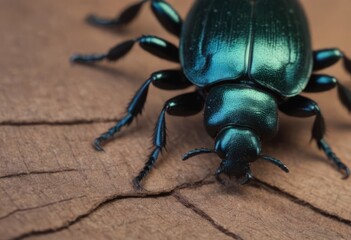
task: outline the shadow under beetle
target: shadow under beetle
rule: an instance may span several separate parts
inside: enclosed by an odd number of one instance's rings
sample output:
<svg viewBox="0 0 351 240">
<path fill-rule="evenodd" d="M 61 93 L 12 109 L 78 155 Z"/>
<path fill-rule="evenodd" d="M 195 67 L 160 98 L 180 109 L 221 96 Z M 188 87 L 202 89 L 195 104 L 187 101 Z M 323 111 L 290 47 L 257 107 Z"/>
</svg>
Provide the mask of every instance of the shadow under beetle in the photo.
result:
<svg viewBox="0 0 351 240">
<path fill-rule="evenodd" d="M 114 126 L 95 140 L 94 145 L 97 150 L 102 150 L 101 144 L 110 139 L 125 126 L 129 125 L 135 117 L 142 113 L 150 84 L 162 89 L 171 90 L 183 89 L 195 85 L 195 91 L 177 96 L 167 101 L 160 114 L 154 131 L 153 140 L 154 147 L 144 167 L 134 181 L 135 188 L 141 188 L 140 183 L 153 167 L 166 143 L 166 128 L 165 115 L 184 116 L 194 115 L 204 110 L 204 122 L 207 132 L 215 140 L 214 149 L 203 148 L 195 149 L 184 155 L 184 160 L 200 154 L 215 153 L 222 159 L 221 163 L 215 174 L 220 182 L 220 174 L 235 176 L 243 185 L 253 178 L 249 165 L 258 159 L 262 159 L 276 165 L 287 173 L 289 169 L 278 159 L 262 154 L 261 142 L 274 137 L 278 130 L 278 109 L 285 114 L 296 117 L 315 117 L 312 132 L 312 139 L 316 141 L 317 145 L 346 177 L 350 176 L 350 170 L 335 154 L 324 138 L 325 132 L 325 125 L 322 113 L 316 102 L 300 95 L 301 92 L 322 92 L 337 87 L 339 100 L 351 112 L 351 92 L 332 76 L 317 74 L 313 72 L 329 67 L 342 59 L 346 70 L 351 74 L 351 61 L 338 49 L 328 49 L 312 51 L 307 19 L 301 6 L 297 0 L 196 0 L 184 22 L 173 8 L 163 0 L 143 0 L 127 8 L 115 19 L 106 19 L 91 15 L 86 20 L 93 25 L 111 27 L 127 25 L 137 16 L 142 6 L 149 2 L 153 13 L 166 30 L 180 39 L 179 49 L 168 41 L 154 36 L 144 36 L 118 44 L 105 54 L 91 55 L 73 55 L 71 61 L 81 63 L 89 63 L 103 60 L 116 61 L 127 54 L 137 42 L 146 51 L 160 58 L 179 63 L 181 68 L 177 70 L 165 70 L 153 73 L 139 89 L 129 104 L 125 116 Z"/>
</svg>

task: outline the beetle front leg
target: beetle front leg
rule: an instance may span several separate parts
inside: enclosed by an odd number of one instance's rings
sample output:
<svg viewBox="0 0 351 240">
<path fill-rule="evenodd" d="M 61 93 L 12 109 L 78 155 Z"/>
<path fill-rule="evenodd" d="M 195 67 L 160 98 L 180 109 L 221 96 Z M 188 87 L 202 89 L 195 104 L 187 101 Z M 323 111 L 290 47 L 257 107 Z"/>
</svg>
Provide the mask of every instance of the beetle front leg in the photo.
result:
<svg viewBox="0 0 351 240">
<path fill-rule="evenodd" d="M 204 105 L 204 101 L 203 97 L 199 91 L 189 93 L 180 95 L 173 98 L 167 101 L 162 110 L 159 116 L 154 132 L 152 141 L 154 148 L 149 157 L 144 167 L 140 172 L 137 177 L 134 178 L 134 187 L 140 190 L 141 188 L 140 183 L 144 178 L 151 170 L 154 166 L 162 150 L 166 145 L 166 123 L 165 119 L 166 113 L 170 115 L 177 116 L 189 116 L 194 115 L 202 111 Z"/>
<path fill-rule="evenodd" d="M 85 55 L 77 54 L 71 56 L 71 61 L 78 63 L 91 63 L 104 60 L 112 61 L 116 61 L 120 59 L 130 52 L 134 45 L 137 43 L 146 51 L 160 58 L 170 61 L 174 62 L 179 63 L 179 49 L 171 43 L 163 39 L 159 38 L 155 36 L 149 36 L 143 36 L 138 38 L 134 40 L 129 40 L 117 45 L 110 49 L 107 53 L 99 54 L 89 54 Z"/>
<path fill-rule="evenodd" d="M 335 64 L 341 59 L 343 60 L 344 67 L 346 71 L 350 74 L 351 74 L 351 60 L 340 50 L 336 48 L 332 49 L 326 49 L 315 51 L 313 54 L 313 71 L 316 71 L 324 69 L 331 66 Z"/>
<path fill-rule="evenodd" d="M 351 112 L 351 91 L 343 85 L 335 78 L 331 76 L 325 75 L 321 75 L 313 74 L 310 79 L 308 83 L 308 84 L 304 90 L 304 92 L 310 92 L 310 93 L 327 91 L 337 87 L 339 99 L 343 106 L 348 109 L 349 112 Z"/>
<path fill-rule="evenodd" d="M 318 148 L 323 151 L 328 158 L 330 160 L 337 166 L 338 170 L 344 172 L 344 179 L 348 178 L 350 174 L 350 170 L 337 156 L 332 149 L 325 140 L 324 137 L 326 129 L 324 119 L 318 105 L 313 101 L 305 97 L 301 96 L 296 96 L 289 99 L 285 102 L 279 106 L 279 109 L 286 114 L 291 116 L 300 117 L 310 117 L 315 116 L 315 119 L 312 130 L 312 137 L 317 143 Z"/>
<path fill-rule="evenodd" d="M 87 22 L 93 25 L 100 26 L 105 26 L 109 27 L 114 26 L 121 26 L 126 25 L 132 22 L 137 16 L 140 11 L 142 6 L 147 2 L 151 2 L 151 8 L 154 14 L 160 23 L 167 31 L 176 36 L 179 37 L 180 35 L 182 24 L 182 20 L 178 13 L 174 9 L 171 5 L 166 2 L 162 0 L 143 0 L 130 6 L 123 11 L 116 17 L 112 19 L 108 19 L 100 17 L 93 15 L 87 16 Z"/>
<path fill-rule="evenodd" d="M 119 121 L 114 126 L 104 133 L 94 141 L 93 145 L 97 151 L 103 151 L 101 144 L 109 140 L 124 127 L 130 125 L 134 119 L 136 117 L 141 114 L 145 104 L 147 98 L 148 92 L 149 87 L 151 83 L 155 86 L 162 89 L 171 90 L 177 90 L 184 89 L 192 85 L 186 78 L 181 70 L 164 70 L 153 73 L 147 81 L 141 86 L 132 99 L 128 105 L 126 113 L 124 117 Z"/>
</svg>

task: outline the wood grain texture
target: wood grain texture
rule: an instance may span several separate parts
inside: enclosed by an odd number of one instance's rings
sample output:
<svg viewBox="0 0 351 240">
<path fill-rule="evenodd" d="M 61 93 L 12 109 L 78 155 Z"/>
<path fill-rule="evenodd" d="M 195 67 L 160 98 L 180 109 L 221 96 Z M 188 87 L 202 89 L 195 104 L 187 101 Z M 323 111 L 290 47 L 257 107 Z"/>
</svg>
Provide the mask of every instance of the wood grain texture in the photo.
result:
<svg viewBox="0 0 351 240">
<path fill-rule="evenodd" d="M 191 189 L 180 190 L 179 195 L 176 197 L 183 203 L 189 202 L 193 204 L 192 209 L 197 208 L 206 213 L 222 226 L 230 232 L 234 232 L 243 239 L 348 239 L 351 234 L 351 230 L 349 226 L 324 217 L 305 207 L 292 203 L 287 199 L 272 192 L 268 192 L 260 188 L 247 187 L 223 188 L 221 189 L 214 185 L 209 185 L 195 190 Z"/>
<path fill-rule="evenodd" d="M 38 238 L 34 237 L 28 239 L 200 239 L 198 238 L 207 239 L 232 239 L 231 237 L 212 227 L 210 223 L 201 217 L 194 214 L 192 210 L 184 207 L 178 200 L 171 196 L 161 197 L 144 198 L 143 200 L 130 198 L 120 200 L 105 207 L 95 212 L 70 228 L 48 236 L 45 235 Z M 122 212 L 129 213 L 126 217 L 119 215 Z"/>
<path fill-rule="evenodd" d="M 157 59 L 136 48 L 130 55 L 117 64 L 103 63 L 90 67 L 72 66 L 67 59 L 74 52 L 103 52 L 118 42 L 144 34 L 153 34 L 177 42 L 159 26 L 147 6 L 136 22 L 123 31 L 108 31 L 91 27 L 84 23 L 84 16 L 93 11 L 100 15 L 113 16 L 131 0 L 82 0 L 68 1 L 38 0 L 34 1 L 2 0 L 0 4 L 0 30 L 2 34 L 0 52 L 0 133 L 0 239 L 166 239 L 335 239 L 349 239 L 351 235 L 351 211 L 348 206 L 351 201 L 351 180 L 342 181 L 340 175 L 309 140 L 312 119 L 298 119 L 282 116 L 280 131 L 277 137 L 264 145 L 264 152 L 279 158 L 289 166 L 291 172 L 286 174 L 267 164 L 260 162 L 254 163 L 253 170 L 259 181 L 252 186 L 242 187 L 234 183 L 222 186 L 214 182 L 212 175 L 219 162 L 215 156 L 205 156 L 186 162 L 179 160 L 182 154 L 195 147 L 212 146 L 213 142 L 204 131 L 201 115 L 189 118 L 168 118 L 168 146 L 157 166 L 143 184 L 147 191 L 142 194 L 134 191 L 130 182 L 143 165 L 150 146 L 151 132 L 163 102 L 180 92 L 167 92 L 151 89 L 144 115 L 128 129 L 107 145 L 104 153 L 95 152 L 91 146 L 92 139 L 112 125 L 124 110 L 126 104 L 136 89 L 153 71 L 177 66 Z M 349 30 L 351 1 L 345 0 L 319 0 L 317 5 L 312 1 L 303 0 L 310 22 L 315 49 L 338 47 L 351 56 L 351 34 Z M 351 167 L 351 117 L 337 100 L 336 91 L 326 93 L 309 95 L 320 104 L 328 126 L 327 138 L 341 158 Z M 335 76 L 351 89 L 350 77 L 338 65 L 323 72 Z M 169 1 L 184 17 L 192 1 Z"/>
</svg>

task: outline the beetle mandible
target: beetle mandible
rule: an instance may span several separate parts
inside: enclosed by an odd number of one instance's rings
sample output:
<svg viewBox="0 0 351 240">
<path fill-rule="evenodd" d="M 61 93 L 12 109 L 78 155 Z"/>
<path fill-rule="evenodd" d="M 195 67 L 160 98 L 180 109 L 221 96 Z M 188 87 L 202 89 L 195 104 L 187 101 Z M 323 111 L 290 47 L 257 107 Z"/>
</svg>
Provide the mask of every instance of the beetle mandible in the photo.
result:
<svg viewBox="0 0 351 240">
<path fill-rule="evenodd" d="M 171 43 L 159 37 L 147 35 L 121 43 L 109 50 L 106 54 L 84 55 L 72 55 L 71 61 L 81 63 L 89 63 L 103 60 L 116 61 L 125 56 L 137 42 L 146 51 L 158 57 L 180 64 L 180 70 L 164 70 L 153 73 L 139 89 L 127 107 L 127 113 L 117 124 L 95 140 L 94 145 L 97 150 L 102 150 L 101 144 L 110 139 L 125 126 L 129 125 L 142 111 L 148 94 L 148 89 L 151 84 L 161 89 L 172 90 L 184 89 L 191 86 L 197 86 L 195 91 L 177 96 L 167 101 L 163 107 L 158 119 L 153 137 L 153 149 L 144 167 L 133 181 L 135 187 L 140 188 L 142 179 L 151 171 L 166 143 L 166 114 L 177 116 L 190 116 L 204 111 L 204 124 L 208 133 L 214 140 L 214 148 L 197 148 L 184 155 L 184 160 L 200 154 L 215 153 L 221 159 L 221 163 L 215 174 L 219 182 L 221 173 L 236 177 L 243 185 L 253 178 L 249 165 L 258 159 L 262 159 L 275 165 L 288 173 L 288 169 L 280 160 L 262 153 L 261 142 L 274 137 L 278 130 L 278 110 L 288 115 L 296 117 L 315 117 L 312 132 L 312 139 L 316 142 L 318 147 L 344 174 L 344 179 L 349 176 L 350 170 L 337 156 L 325 140 L 325 125 L 322 113 L 316 102 L 300 95 L 303 92 L 321 92 L 337 88 L 339 100 L 351 112 L 351 92 L 334 77 L 313 73 L 318 70 L 325 69 L 342 59 L 347 73 L 351 73 L 351 61 L 338 49 L 327 49 L 312 51 L 307 19 L 300 3 L 296 0 L 196 0 L 183 23 L 179 15 L 165 0 L 142 0 L 127 8 L 115 19 L 106 19 L 92 15 L 87 18 L 88 22 L 94 25 L 109 27 L 128 25 L 138 14 L 143 5 L 150 3 L 154 15 L 166 30 L 180 39 L 179 48 Z"/>
</svg>

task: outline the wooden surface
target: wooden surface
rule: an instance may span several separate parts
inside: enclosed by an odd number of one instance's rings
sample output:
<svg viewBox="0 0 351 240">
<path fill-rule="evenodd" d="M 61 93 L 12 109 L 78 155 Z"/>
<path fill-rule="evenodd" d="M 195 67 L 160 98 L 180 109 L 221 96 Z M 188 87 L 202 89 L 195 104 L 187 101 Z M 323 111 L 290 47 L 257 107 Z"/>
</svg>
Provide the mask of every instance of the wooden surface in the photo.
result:
<svg viewBox="0 0 351 240">
<path fill-rule="evenodd" d="M 67 59 L 74 52 L 103 52 L 118 42 L 144 34 L 152 34 L 176 41 L 160 27 L 148 8 L 143 9 L 141 16 L 128 29 L 118 32 L 94 28 L 84 23 L 83 18 L 92 11 L 104 16 L 113 16 L 132 0 L 80 0 L 70 1 L 38 0 L 34 1 L 2 0 L 0 4 L 0 74 L 0 239 L 351 239 L 351 180 L 342 181 L 339 174 L 309 140 L 312 119 L 295 119 L 282 116 L 280 132 L 276 139 L 264 145 L 264 152 L 279 158 L 289 166 L 291 172 L 286 174 L 269 165 L 260 162 L 254 163 L 253 170 L 259 181 L 255 184 L 243 187 L 233 182 L 221 187 L 211 176 L 219 162 L 215 156 L 200 157 L 184 163 L 180 159 L 182 154 L 193 148 L 213 145 L 212 141 L 205 133 L 200 115 L 186 119 L 168 117 L 168 150 L 144 183 L 146 191 L 143 195 L 134 191 L 130 182 L 143 165 L 150 146 L 151 132 L 163 102 L 180 92 L 167 92 L 151 89 L 144 116 L 106 146 L 104 153 L 95 152 L 91 146 L 92 139 L 111 126 L 124 110 L 125 105 L 138 87 L 153 71 L 177 66 L 157 59 L 135 48 L 131 54 L 118 64 L 102 63 L 92 67 L 72 66 Z M 351 56 L 350 0 L 325 0 L 313 1 L 303 0 L 310 21 L 315 48 L 339 47 Z M 335 91 L 310 96 L 321 104 L 328 126 L 328 140 L 343 160 L 351 167 L 351 117 L 338 103 Z M 337 76 L 345 85 L 351 87 L 350 79 L 339 65 L 324 72 Z M 172 5 L 184 16 L 192 2 L 171 0 Z"/>
</svg>

